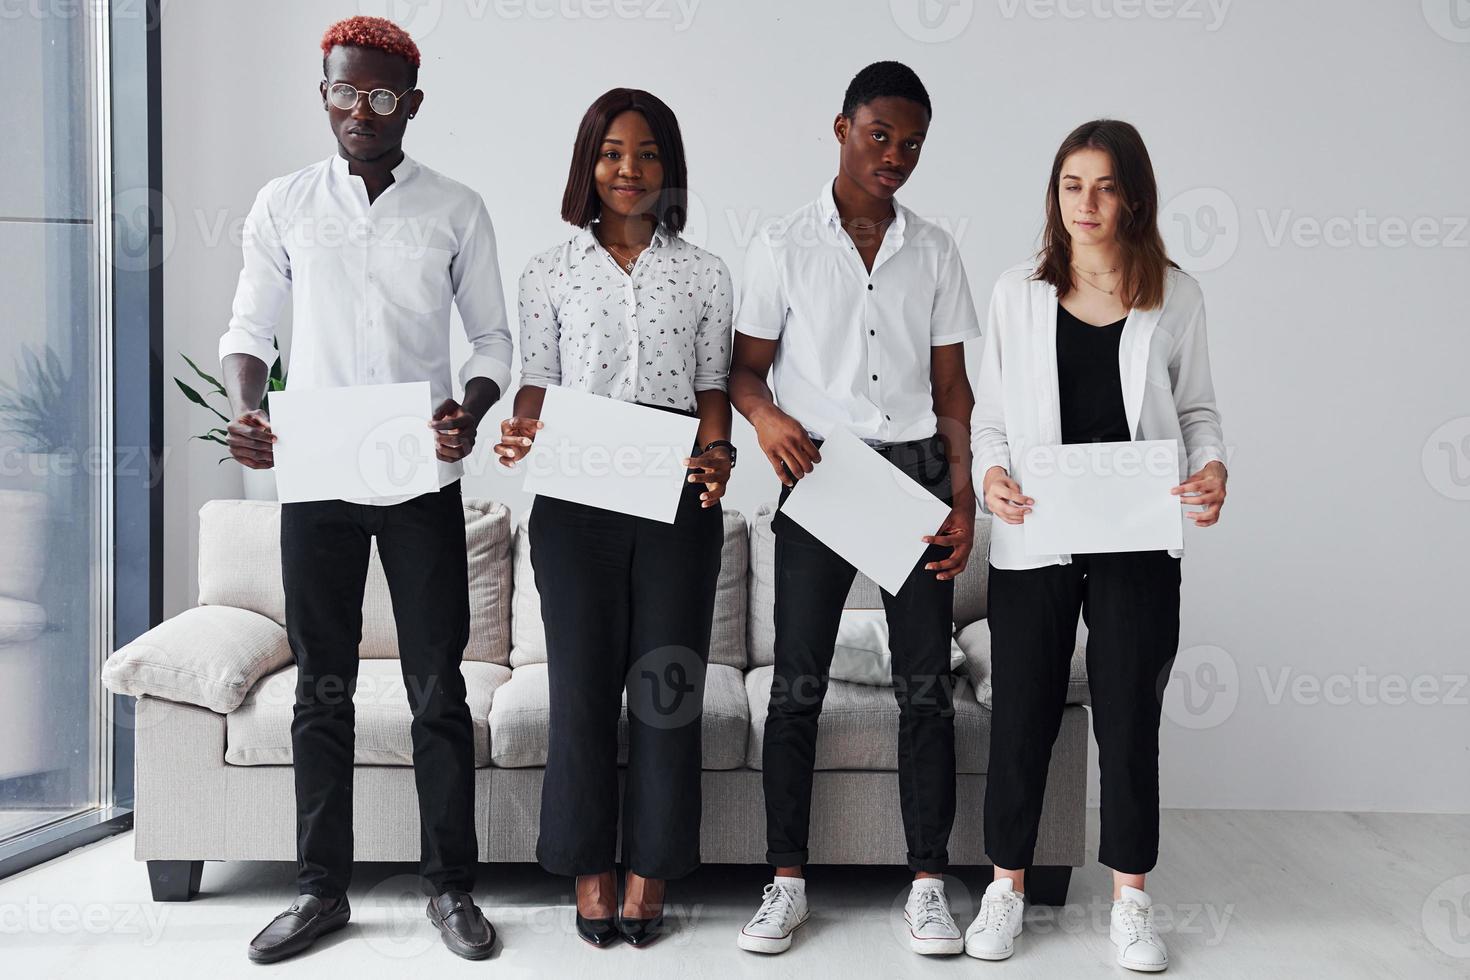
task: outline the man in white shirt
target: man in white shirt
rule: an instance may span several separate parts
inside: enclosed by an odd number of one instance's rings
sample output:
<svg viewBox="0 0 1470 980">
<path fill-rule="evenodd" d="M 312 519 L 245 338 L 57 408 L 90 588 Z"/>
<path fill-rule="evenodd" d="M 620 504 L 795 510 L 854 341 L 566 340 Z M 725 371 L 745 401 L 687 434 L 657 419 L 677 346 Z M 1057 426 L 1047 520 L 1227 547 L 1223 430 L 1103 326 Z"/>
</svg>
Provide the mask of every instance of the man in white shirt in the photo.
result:
<svg viewBox="0 0 1470 980">
<path fill-rule="evenodd" d="M 243 269 L 219 352 L 234 419 L 227 428 L 231 456 L 250 468 L 271 468 L 273 435 L 262 402 L 280 314 L 289 297 L 295 325 L 287 384 L 294 389 L 428 381 L 441 490 L 408 498 L 290 503 L 281 506 L 281 547 L 287 630 L 298 671 L 292 740 L 297 805 L 298 899 L 250 942 L 249 959 L 270 963 L 296 954 L 349 920 L 347 889 L 352 871 L 354 702 L 364 586 L 374 536 L 396 613 L 399 649 L 413 720 L 411 729 L 422 838 L 421 872 L 430 918 L 453 953 L 475 960 L 491 954 L 496 934 L 471 897 L 478 856 L 474 819 L 474 743 L 460 664 L 469 633 L 467 562 L 459 478 L 483 417 L 508 385 L 512 349 L 490 220 L 479 194 L 405 157 L 401 137 L 425 98 L 416 86 L 420 55 L 412 39 L 390 20 L 358 16 L 334 24 L 322 38 L 325 77 L 319 92 L 338 146 L 331 158 L 270 182 L 259 192 L 245 224 Z M 466 390 L 462 404 L 450 397 L 449 332 L 451 299 L 458 308 L 474 352 L 459 374 Z"/>
<path fill-rule="evenodd" d="M 814 201 L 764 230 L 748 252 L 729 383 L 731 402 L 755 427 L 763 451 L 783 483 L 782 503 L 796 482 L 820 463 L 819 442 L 837 428 L 846 427 L 949 505 L 952 511 L 896 596 L 884 593 L 899 717 L 898 750 L 900 801 L 914 883 L 904 915 L 912 949 L 925 954 L 961 953 L 964 941 L 949 912 L 942 885 L 955 804 L 955 763 L 950 661 L 954 578 L 965 568 L 973 540 L 975 496 L 970 480 L 969 420 L 974 400 L 965 367 L 963 343 L 981 332 L 957 247 L 950 235 L 893 200 L 917 165 L 932 113 L 927 92 L 913 71 L 893 61 L 868 66 L 853 79 L 833 128 L 841 149 L 839 172 Z M 768 829 L 767 861 L 777 870 L 759 911 L 740 933 L 739 946 L 755 952 L 782 952 L 807 914 L 804 880 L 817 727 L 845 597 L 856 574 L 853 567 L 780 511 L 771 525 L 776 536 L 775 666 L 764 737 L 763 777 Z"/>
</svg>

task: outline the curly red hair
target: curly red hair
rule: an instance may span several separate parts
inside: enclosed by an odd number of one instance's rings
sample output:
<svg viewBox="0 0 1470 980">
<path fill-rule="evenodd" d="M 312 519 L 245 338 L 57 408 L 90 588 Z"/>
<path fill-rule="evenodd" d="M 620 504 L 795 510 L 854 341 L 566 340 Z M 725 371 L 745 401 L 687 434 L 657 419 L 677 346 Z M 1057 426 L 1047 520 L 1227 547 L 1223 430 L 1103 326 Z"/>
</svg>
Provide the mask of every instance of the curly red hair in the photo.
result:
<svg viewBox="0 0 1470 980">
<path fill-rule="evenodd" d="M 322 36 L 321 47 L 324 59 L 335 45 L 354 46 L 375 49 L 403 57 L 416 70 L 421 64 L 420 51 L 410 35 L 395 23 L 385 18 L 360 15 L 344 19 L 330 26 Z"/>
</svg>

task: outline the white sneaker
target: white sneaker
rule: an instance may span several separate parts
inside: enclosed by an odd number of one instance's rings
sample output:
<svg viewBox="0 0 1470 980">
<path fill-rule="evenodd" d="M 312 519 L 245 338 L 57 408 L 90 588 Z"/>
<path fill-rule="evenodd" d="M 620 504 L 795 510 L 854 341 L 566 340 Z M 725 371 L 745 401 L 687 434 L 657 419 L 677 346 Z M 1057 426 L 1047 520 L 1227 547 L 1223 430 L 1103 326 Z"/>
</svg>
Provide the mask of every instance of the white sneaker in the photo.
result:
<svg viewBox="0 0 1470 980">
<path fill-rule="evenodd" d="M 1112 905 L 1109 937 L 1118 949 L 1117 963 L 1131 970 L 1146 972 L 1158 972 L 1167 969 L 1168 959 L 1164 943 L 1155 932 L 1150 898 L 1144 891 L 1123 885 L 1120 899 Z"/>
<path fill-rule="evenodd" d="M 1014 940 L 1022 931 L 1024 915 L 1024 894 L 1014 890 L 1014 882 L 1008 878 L 1000 878 L 992 882 L 984 892 L 978 914 L 965 933 L 964 950 L 969 956 L 985 960 L 1005 960 L 1014 953 Z"/>
<path fill-rule="evenodd" d="M 790 947 L 794 930 L 808 919 L 808 910 L 803 879 L 778 876 L 774 882 L 765 886 L 762 903 L 756 914 L 743 928 L 738 939 L 739 947 L 748 951 L 771 954 L 783 952 Z"/>
<path fill-rule="evenodd" d="M 950 913 L 947 903 L 943 879 L 923 878 L 914 880 L 904 912 L 912 950 L 922 955 L 951 955 L 963 952 L 964 940 Z"/>
</svg>

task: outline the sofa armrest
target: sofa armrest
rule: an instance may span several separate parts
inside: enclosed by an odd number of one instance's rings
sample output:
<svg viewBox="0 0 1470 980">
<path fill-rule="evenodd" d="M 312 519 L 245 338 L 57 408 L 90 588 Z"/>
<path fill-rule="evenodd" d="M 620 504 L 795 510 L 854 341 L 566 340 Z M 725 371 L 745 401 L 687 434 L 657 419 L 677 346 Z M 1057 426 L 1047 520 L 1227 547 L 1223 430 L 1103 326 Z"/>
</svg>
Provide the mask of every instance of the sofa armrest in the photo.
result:
<svg viewBox="0 0 1470 980">
<path fill-rule="evenodd" d="M 991 637 L 988 620 L 982 618 L 960 630 L 956 639 L 965 657 L 964 670 L 970 679 L 978 701 L 988 708 L 992 702 L 991 669 Z M 1079 705 L 1091 705 L 1087 678 L 1085 652 L 1085 633 L 1080 630 L 1072 656 L 1066 704 Z"/>
<path fill-rule="evenodd" d="M 197 606 L 172 617 L 112 654 L 103 666 L 102 681 L 109 690 L 124 695 L 156 697 L 201 706 L 223 714 L 234 711 L 259 679 L 293 660 L 285 629 L 262 614 L 227 606 Z"/>
</svg>

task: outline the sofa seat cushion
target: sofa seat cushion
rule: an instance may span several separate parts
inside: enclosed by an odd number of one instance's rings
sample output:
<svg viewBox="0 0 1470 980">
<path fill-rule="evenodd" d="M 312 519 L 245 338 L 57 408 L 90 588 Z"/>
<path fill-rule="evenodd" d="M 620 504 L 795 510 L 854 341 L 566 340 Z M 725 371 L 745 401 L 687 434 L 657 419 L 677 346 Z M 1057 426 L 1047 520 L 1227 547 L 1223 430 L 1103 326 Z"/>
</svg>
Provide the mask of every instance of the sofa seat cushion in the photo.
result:
<svg viewBox="0 0 1470 980">
<path fill-rule="evenodd" d="M 815 764 L 816 770 L 863 770 L 896 771 L 899 712 L 893 688 L 831 680 L 829 684 L 819 722 Z M 967 679 L 956 676 L 953 696 L 957 773 L 978 774 L 987 772 L 991 712 L 974 698 Z M 751 724 L 747 766 L 761 770 L 765 725 L 774 670 L 773 665 L 751 669 L 745 677 Z"/>
<path fill-rule="evenodd" d="M 358 683 L 353 698 L 355 710 L 355 738 L 354 761 L 356 765 L 412 766 L 411 715 L 399 660 L 360 660 Z M 228 715 L 225 762 L 236 765 L 290 765 L 292 761 L 291 728 L 298 668 L 293 664 L 264 678 L 246 697 L 237 710 Z M 491 758 L 489 716 L 494 693 L 511 678 L 511 669 L 498 664 L 464 661 L 461 666 L 474 731 L 475 767 L 488 767 Z"/>
<path fill-rule="evenodd" d="M 515 667 L 511 680 L 497 692 L 490 711 L 491 753 L 494 766 L 505 768 L 537 767 L 546 765 L 548 750 L 549 694 L 546 663 Z M 746 695 L 740 671 L 727 665 L 711 664 L 707 670 L 701 732 L 702 765 L 705 770 L 726 770 L 740 767 L 744 763 L 749 720 Z M 626 764 L 628 737 L 626 691 L 618 726 L 619 764 Z"/>
</svg>

